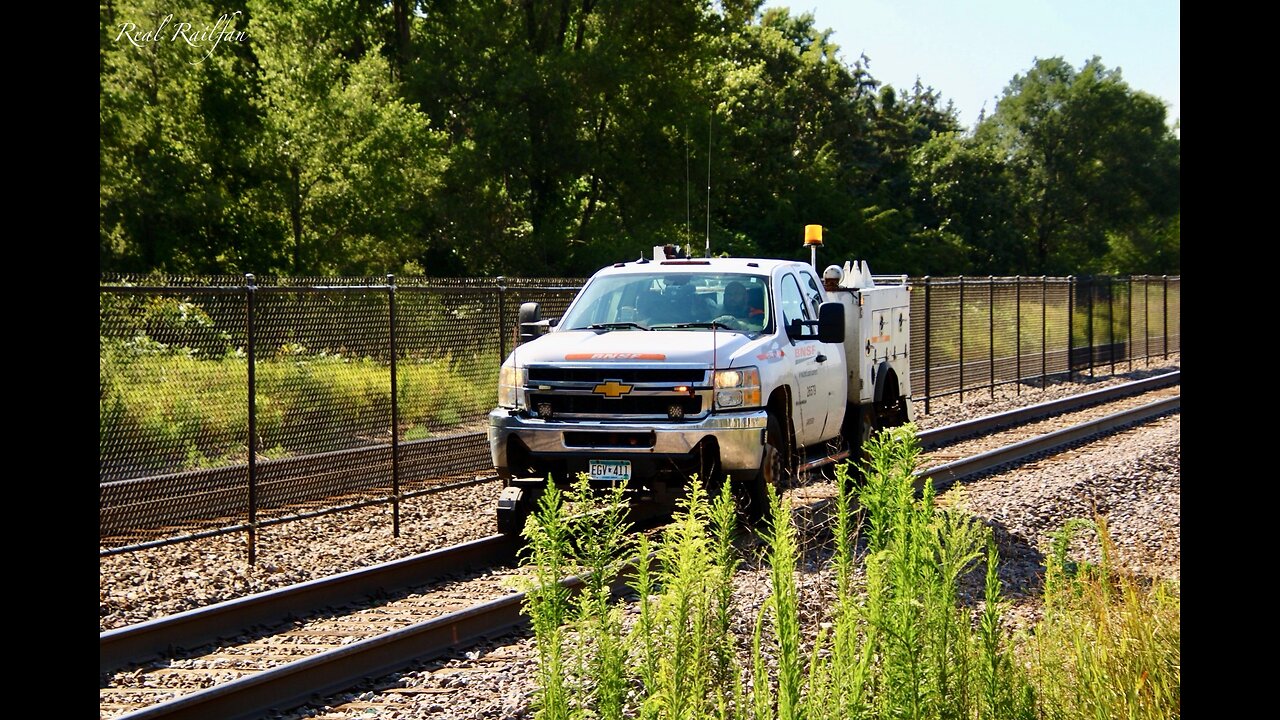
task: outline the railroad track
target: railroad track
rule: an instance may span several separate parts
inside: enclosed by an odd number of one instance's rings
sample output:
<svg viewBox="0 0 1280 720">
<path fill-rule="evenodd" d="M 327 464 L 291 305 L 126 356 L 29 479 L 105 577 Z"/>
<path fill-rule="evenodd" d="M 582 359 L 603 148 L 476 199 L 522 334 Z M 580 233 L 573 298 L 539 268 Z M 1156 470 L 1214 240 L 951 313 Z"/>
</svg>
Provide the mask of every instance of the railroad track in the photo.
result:
<svg viewBox="0 0 1280 720">
<path fill-rule="evenodd" d="M 503 603 L 501 599 L 518 595 L 519 570 L 502 566 L 514 557 L 515 543 L 499 535 L 458 546 L 102 633 L 100 637 L 100 716 L 241 718 L 269 707 L 307 699 L 312 693 L 343 687 L 352 677 L 394 669 L 405 658 L 438 652 L 519 622 L 519 603 Z M 485 601 L 500 600 L 487 611 Z"/>
<path fill-rule="evenodd" d="M 361 679 L 391 673 L 414 661 L 438 656 L 480 638 L 508 633 L 522 624 L 518 569 L 493 567 L 509 560 L 515 545 L 497 536 L 448 549 L 100 634 L 100 713 L 102 718 L 200 717 L 253 717 L 349 687 Z M 1113 429 L 1178 410 L 1178 397 L 1167 388 L 1178 380 L 1176 373 L 1147 381 L 1138 391 L 1165 395 L 1153 401 L 1147 394 L 1136 399 L 1115 389 L 1027 409 L 922 433 L 921 444 L 937 453 L 924 461 L 931 468 L 921 473 L 940 487 Z M 1046 413 L 1069 425 L 1024 438 L 1026 423 L 1034 417 L 1043 431 Z M 980 442 L 1006 449 L 980 448 L 962 458 L 948 459 L 951 449 Z M 1091 414 L 1087 428 L 1066 419 L 1066 412 Z M 303 609 L 353 605 L 360 606 L 319 612 L 304 620 Z M 1126 408 L 1098 410 L 1098 404 L 1119 399 Z M 209 640 L 234 636 L 240 640 L 211 645 Z M 466 578 L 440 580 L 444 575 L 471 572 Z M 155 655 L 169 647 L 188 649 Z"/>
<path fill-rule="evenodd" d="M 1179 394 L 1180 372 L 1171 372 L 1139 381 L 1102 389 L 921 432 L 918 436 L 923 450 L 920 466 L 933 476 L 939 489 L 948 485 L 953 471 L 985 465 L 986 469 L 997 467 L 1004 456 L 1017 458 L 1022 448 L 1018 443 L 1043 436 L 1049 438 L 1040 442 L 1049 449 L 1067 442 L 1114 429 L 1114 423 L 1090 423 L 1113 413 L 1141 406 L 1161 398 L 1175 397 Z M 990 455 L 965 465 L 950 466 L 950 462 L 981 455 L 1011 445 L 1017 449 Z M 1078 426 L 1073 438 L 1053 434 Z"/>
</svg>

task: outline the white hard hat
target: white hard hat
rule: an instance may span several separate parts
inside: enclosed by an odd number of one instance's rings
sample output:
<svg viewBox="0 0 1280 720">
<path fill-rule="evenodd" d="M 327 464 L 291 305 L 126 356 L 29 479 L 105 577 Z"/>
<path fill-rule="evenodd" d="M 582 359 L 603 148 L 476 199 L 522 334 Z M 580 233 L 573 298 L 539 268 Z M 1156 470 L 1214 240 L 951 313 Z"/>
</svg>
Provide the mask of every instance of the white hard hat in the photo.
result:
<svg viewBox="0 0 1280 720">
<path fill-rule="evenodd" d="M 829 266 L 823 271 L 823 279 L 834 279 L 838 280 L 842 278 L 843 273 L 840 267 L 834 264 Z"/>
</svg>

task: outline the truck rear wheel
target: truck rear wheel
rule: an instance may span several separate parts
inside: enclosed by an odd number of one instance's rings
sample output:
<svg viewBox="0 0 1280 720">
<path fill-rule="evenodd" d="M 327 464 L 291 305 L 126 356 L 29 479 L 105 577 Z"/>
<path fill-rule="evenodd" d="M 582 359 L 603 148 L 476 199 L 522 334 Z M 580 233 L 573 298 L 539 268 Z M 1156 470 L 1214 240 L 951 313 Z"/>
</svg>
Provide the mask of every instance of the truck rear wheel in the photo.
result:
<svg viewBox="0 0 1280 720">
<path fill-rule="evenodd" d="M 906 401 L 902 396 L 884 400 L 861 406 L 851 404 L 846 407 L 846 417 L 842 430 L 850 446 L 850 457 L 863 462 L 870 460 L 865 449 L 876 432 L 905 424 L 908 420 Z"/>
<path fill-rule="evenodd" d="M 876 431 L 905 424 L 908 420 L 907 399 L 900 395 L 897 376 L 891 371 L 886 371 L 886 380 L 880 400 L 875 402 L 875 427 Z"/>
<path fill-rule="evenodd" d="M 904 425 L 908 420 L 906 404 L 903 398 L 895 397 L 876 404 L 876 430 Z"/>
<path fill-rule="evenodd" d="M 759 469 L 748 483 L 746 515 L 753 522 L 757 522 L 766 516 L 769 510 L 768 487 L 772 486 L 777 491 L 782 487 L 786 473 L 786 461 L 782 448 L 785 447 L 780 423 L 772 412 L 768 417 L 763 458 Z"/>
</svg>

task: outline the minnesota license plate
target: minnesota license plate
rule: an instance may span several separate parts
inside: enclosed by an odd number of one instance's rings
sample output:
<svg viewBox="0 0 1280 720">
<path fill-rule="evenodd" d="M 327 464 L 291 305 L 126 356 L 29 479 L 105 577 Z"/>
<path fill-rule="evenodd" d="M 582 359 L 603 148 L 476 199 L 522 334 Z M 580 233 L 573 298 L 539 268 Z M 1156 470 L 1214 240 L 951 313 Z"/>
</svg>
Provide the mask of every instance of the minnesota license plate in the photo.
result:
<svg viewBox="0 0 1280 720">
<path fill-rule="evenodd" d="M 591 459 L 589 463 L 589 475 L 591 479 L 608 481 L 625 482 L 629 480 L 631 475 L 631 462 L 627 460 L 599 460 Z"/>
</svg>

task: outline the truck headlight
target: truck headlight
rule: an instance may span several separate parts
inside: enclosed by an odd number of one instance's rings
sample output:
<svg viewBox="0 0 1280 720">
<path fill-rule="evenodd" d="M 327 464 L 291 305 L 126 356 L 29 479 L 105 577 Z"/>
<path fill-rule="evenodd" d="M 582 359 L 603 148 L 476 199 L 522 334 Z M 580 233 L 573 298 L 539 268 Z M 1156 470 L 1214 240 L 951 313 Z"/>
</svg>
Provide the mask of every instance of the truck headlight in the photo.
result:
<svg viewBox="0 0 1280 720">
<path fill-rule="evenodd" d="M 714 377 L 715 393 L 714 399 L 716 408 L 720 409 L 757 407 L 761 405 L 761 388 L 759 372 L 756 367 L 717 370 Z"/>
<path fill-rule="evenodd" d="M 500 370 L 498 390 L 498 404 L 503 407 L 518 408 L 523 407 L 523 398 L 522 391 L 527 379 L 527 368 L 504 364 Z"/>
</svg>

